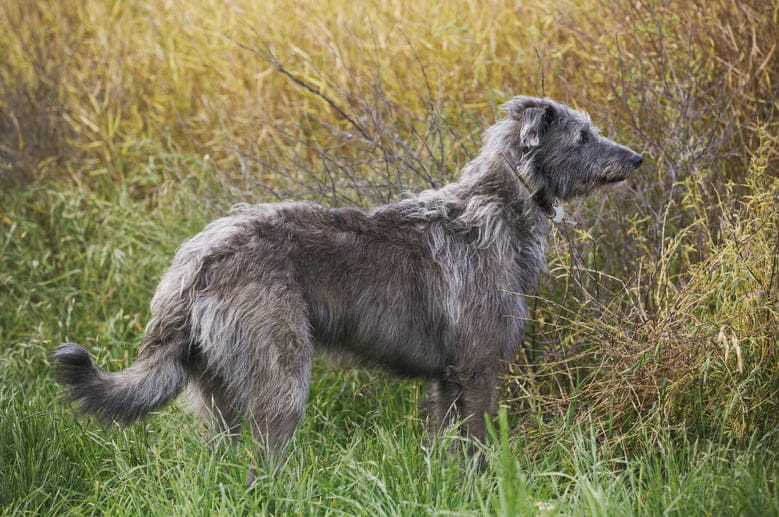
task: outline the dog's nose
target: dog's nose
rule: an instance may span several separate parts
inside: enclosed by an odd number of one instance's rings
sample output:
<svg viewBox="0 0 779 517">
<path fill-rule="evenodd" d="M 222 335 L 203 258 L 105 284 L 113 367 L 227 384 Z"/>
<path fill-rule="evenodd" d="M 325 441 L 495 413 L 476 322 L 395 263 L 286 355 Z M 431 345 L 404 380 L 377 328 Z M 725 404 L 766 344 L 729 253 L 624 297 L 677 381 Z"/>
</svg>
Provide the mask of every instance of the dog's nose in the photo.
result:
<svg viewBox="0 0 779 517">
<path fill-rule="evenodd" d="M 643 160 L 643 156 L 638 154 L 634 154 L 631 160 L 631 161 L 635 168 L 637 168 L 642 164 Z"/>
</svg>

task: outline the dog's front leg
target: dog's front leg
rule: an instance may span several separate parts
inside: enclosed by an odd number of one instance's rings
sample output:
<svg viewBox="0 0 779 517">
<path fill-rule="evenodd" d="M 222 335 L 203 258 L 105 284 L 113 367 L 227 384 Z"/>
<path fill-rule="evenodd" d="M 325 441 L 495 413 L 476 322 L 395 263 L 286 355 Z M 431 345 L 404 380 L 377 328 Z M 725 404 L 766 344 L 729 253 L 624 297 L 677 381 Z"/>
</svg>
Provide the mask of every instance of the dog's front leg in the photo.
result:
<svg viewBox="0 0 779 517">
<path fill-rule="evenodd" d="M 496 402 L 497 374 L 492 368 L 486 368 L 478 370 L 471 370 L 460 377 L 460 383 L 461 392 L 456 402 L 459 415 L 463 418 L 463 430 L 465 435 L 472 440 L 469 446 L 469 450 L 474 457 L 478 452 L 477 443 L 484 443 L 487 433 L 486 418 L 495 414 Z"/>
</svg>

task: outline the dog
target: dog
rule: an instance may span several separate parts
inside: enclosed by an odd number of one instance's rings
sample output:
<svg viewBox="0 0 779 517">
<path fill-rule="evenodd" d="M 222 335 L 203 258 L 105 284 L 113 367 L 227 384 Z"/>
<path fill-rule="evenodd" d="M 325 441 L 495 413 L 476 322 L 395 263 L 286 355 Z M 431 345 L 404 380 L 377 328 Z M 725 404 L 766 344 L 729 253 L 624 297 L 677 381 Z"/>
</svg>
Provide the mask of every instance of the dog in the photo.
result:
<svg viewBox="0 0 779 517">
<path fill-rule="evenodd" d="M 67 386 L 70 400 L 78 401 L 81 412 L 126 425 L 169 402 L 188 386 L 204 419 L 218 431 L 236 435 L 246 423 L 259 443 L 261 462 L 284 448 L 305 412 L 315 350 L 351 356 L 363 364 L 430 381 L 429 402 L 434 427 L 462 420 L 462 432 L 476 442 L 485 441 L 486 416 L 495 413 L 497 377 L 514 357 L 527 320 L 526 295 L 533 292 L 545 261 L 545 248 L 558 201 L 587 194 L 604 185 L 623 182 L 642 162 L 642 155 L 599 134 L 587 114 L 548 99 L 519 96 L 502 106 L 507 116 L 487 129 L 480 154 L 464 167 L 457 182 L 373 209 L 329 208 L 305 201 L 237 206 L 231 215 L 214 221 L 180 247 L 151 300 L 151 316 L 137 360 L 125 370 L 110 374 L 97 367 L 84 347 L 70 343 L 56 347 L 51 356 L 57 380 Z"/>
</svg>

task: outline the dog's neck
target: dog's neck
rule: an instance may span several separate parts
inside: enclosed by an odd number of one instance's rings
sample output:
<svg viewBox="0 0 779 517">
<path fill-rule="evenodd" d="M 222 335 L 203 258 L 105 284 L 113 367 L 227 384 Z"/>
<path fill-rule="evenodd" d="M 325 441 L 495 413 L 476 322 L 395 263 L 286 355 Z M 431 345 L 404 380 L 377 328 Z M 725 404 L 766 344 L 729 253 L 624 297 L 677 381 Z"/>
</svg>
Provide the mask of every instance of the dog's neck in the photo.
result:
<svg viewBox="0 0 779 517">
<path fill-rule="evenodd" d="M 545 189 L 541 188 L 534 192 L 520 172 L 504 153 L 499 153 L 506 163 L 520 182 L 529 193 L 532 200 L 539 208 L 546 217 L 556 222 L 562 221 L 562 210 L 555 199 L 548 196 Z"/>
</svg>

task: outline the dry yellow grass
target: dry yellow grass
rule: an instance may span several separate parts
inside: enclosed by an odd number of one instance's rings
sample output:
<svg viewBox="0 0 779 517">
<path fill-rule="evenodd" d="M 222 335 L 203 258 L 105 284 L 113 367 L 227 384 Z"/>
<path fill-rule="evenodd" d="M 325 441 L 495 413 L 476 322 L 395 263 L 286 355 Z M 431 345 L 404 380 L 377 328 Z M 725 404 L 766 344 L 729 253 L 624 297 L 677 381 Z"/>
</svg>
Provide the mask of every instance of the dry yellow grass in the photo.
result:
<svg viewBox="0 0 779 517">
<path fill-rule="evenodd" d="M 246 148 L 267 146 L 274 138 L 266 126 L 267 122 L 293 127 L 309 110 L 333 122 L 337 115 L 321 100 L 297 88 L 249 48 L 270 48 L 289 69 L 330 95 L 334 87 L 353 91 L 355 79 L 373 78 L 379 71 L 384 94 L 413 112 L 424 113 L 432 103 L 461 106 L 488 120 L 491 116 L 490 104 L 522 91 L 540 92 L 540 69 L 535 56 L 536 48 L 542 51 L 558 13 L 537 2 L 517 7 L 510 2 L 453 2 L 445 4 L 407 1 L 348 3 L 333 0 L 300 2 L 134 1 L 65 0 L 61 2 L 10 2 L 0 15 L 0 45 L 5 63 L 0 71 L 5 89 L 37 89 L 48 98 L 35 100 L 55 104 L 62 115 L 56 120 L 67 134 L 65 148 L 79 152 L 79 162 L 69 167 L 71 176 L 117 173 L 126 160 L 143 160 L 138 142 L 149 142 L 184 152 L 228 159 L 231 146 Z M 31 143 L 32 132 L 20 127 L 11 145 L 20 155 Z M 19 107 L 6 105 L 3 110 L 24 124 Z M 224 164 L 227 171 L 237 165 L 229 160 Z M 51 158 L 42 152 L 37 162 Z"/>
<path fill-rule="evenodd" d="M 777 4 L 739 5 L 723 2 L 703 7 L 687 1 L 641 9 L 622 2 L 614 5 L 594 1 L 558 3 L 553 8 L 546 2 L 414 2 L 408 1 L 349 3 L 333 0 L 297 2 L 131 1 L 66 0 L 46 3 L 10 1 L 0 15 L 3 88 L 20 96 L 23 89 L 37 88 L 40 103 L 56 109 L 55 122 L 67 136 L 64 149 L 78 151 L 86 160 L 70 167 L 71 175 L 120 173 L 126 158 L 142 160 L 139 142 L 153 142 L 169 149 L 219 158 L 227 172 L 237 169 L 230 147 L 259 148 L 275 142 L 269 122 L 292 128 L 310 111 L 332 122 L 339 117 L 325 103 L 292 84 L 259 55 L 241 47 L 269 48 L 289 69 L 326 93 L 342 97 L 335 89 L 355 95 L 370 94 L 359 81 L 379 76 L 384 95 L 410 113 L 425 114 L 432 106 L 445 111 L 464 109 L 484 122 L 493 119 L 493 105 L 516 93 L 545 94 L 587 106 L 599 115 L 609 113 L 650 133 L 660 131 L 669 114 L 651 112 L 659 92 L 635 81 L 667 81 L 663 74 L 674 73 L 687 80 L 691 69 L 703 78 L 692 89 L 717 86 L 717 69 L 730 68 L 724 88 L 737 91 L 748 82 L 756 99 L 776 82 L 774 39 Z M 5 105 L 3 110 L 16 118 L 16 135 L 3 144 L 22 155 L 34 132 L 24 130 L 26 113 L 16 105 Z M 48 156 L 43 151 L 30 166 L 36 170 Z M 633 113 L 626 113 L 624 101 L 632 102 Z"/>
</svg>

